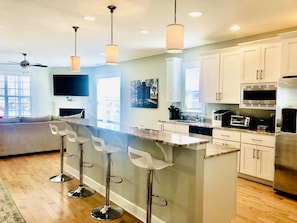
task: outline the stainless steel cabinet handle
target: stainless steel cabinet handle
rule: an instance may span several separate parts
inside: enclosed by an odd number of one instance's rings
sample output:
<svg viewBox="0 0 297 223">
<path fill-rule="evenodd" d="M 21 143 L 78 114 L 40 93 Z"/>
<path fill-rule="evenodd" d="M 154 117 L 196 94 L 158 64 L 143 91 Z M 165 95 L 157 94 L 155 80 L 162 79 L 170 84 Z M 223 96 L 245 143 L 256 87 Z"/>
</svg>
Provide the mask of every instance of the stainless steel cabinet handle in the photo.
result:
<svg viewBox="0 0 297 223">
<path fill-rule="evenodd" d="M 259 70 L 257 70 L 256 73 L 256 80 L 259 80 Z"/>
<path fill-rule="evenodd" d="M 253 149 L 253 159 L 255 159 L 255 149 Z"/>
<path fill-rule="evenodd" d="M 263 141 L 260 139 L 251 139 L 252 141 L 261 142 Z"/>
<path fill-rule="evenodd" d="M 257 153 L 257 159 L 260 159 L 260 155 L 259 157 L 260 153 L 260 150 L 258 148 Z"/>
<path fill-rule="evenodd" d="M 230 135 L 221 134 L 222 137 L 230 137 Z"/>
<path fill-rule="evenodd" d="M 263 79 L 263 69 L 261 69 L 260 72 L 260 79 Z"/>
</svg>

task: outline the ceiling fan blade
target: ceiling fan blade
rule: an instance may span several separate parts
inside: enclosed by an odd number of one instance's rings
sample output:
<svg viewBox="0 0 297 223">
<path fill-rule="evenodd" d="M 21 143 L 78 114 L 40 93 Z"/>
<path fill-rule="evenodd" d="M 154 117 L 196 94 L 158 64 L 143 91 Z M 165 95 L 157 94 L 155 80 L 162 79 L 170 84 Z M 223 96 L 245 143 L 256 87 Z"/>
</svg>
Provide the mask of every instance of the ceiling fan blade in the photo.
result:
<svg viewBox="0 0 297 223">
<path fill-rule="evenodd" d="M 49 67 L 47 65 L 39 64 L 31 64 L 30 66 L 43 67 Z"/>
<path fill-rule="evenodd" d="M 8 63 L 2 63 L 0 64 L 9 65 L 19 65 L 19 62 L 11 61 L 6 62 Z"/>
</svg>

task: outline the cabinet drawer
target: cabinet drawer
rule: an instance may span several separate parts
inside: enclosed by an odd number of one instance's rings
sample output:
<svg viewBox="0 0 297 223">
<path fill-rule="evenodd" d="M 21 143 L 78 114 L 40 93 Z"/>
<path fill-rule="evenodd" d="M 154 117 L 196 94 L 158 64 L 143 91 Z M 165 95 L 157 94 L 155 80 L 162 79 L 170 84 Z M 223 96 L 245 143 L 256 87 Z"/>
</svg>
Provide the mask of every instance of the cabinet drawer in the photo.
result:
<svg viewBox="0 0 297 223">
<path fill-rule="evenodd" d="M 260 134 L 242 133 L 241 134 L 241 142 L 244 143 L 252 144 L 257 145 L 272 147 L 275 147 L 275 136 L 271 136 Z"/>
<path fill-rule="evenodd" d="M 175 132 L 175 124 L 169 123 L 164 123 L 163 125 L 163 129 L 164 131 Z"/>
<path fill-rule="evenodd" d="M 218 129 L 214 129 L 213 132 L 213 138 L 228 140 L 232 141 L 236 141 L 240 142 L 240 132 L 236 131 L 231 131 Z"/>
<path fill-rule="evenodd" d="M 175 126 L 175 130 L 177 133 L 181 133 L 187 135 L 189 134 L 189 125 L 176 124 Z"/>
</svg>

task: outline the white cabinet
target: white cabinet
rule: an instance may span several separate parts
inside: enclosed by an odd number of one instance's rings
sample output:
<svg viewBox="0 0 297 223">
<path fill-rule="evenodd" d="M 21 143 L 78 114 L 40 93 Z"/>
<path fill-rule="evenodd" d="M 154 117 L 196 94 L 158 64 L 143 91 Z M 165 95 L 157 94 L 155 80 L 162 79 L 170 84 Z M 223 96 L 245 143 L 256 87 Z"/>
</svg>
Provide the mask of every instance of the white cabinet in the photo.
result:
<svg viewBox="0 0 297 223">
<path fill-rule="evenodd" d="M 182 60 L 181 58 L 173 57 L 172 58 L 168 58 L 166 59 L 167 65 L 167 71 L 166 69 L 167 77 L 167 101 L 170 102 L 180 102 L 181 100 L 181 82 L 182 64 Z"/>
<path fill-rule="evenodd" d="M 189 135 L 189 125 L 184 124 L 180 124 L 165 122 L 163 122 L 161 129 L 161 131 L 173 133 L 178 133 L 184 135 Z"/>
<path fill-rule="evenodd" d="M 233 49 L 226 49 L 219 51 L 213 52 L 201 55 L 200 62 L 200 101 L 206 103 L 220 103 L 239 104 L 240 98 L 240 78 L 241 62 L 240 51 Z"/>
<path fill-rule="evenodd" d="M 240 145 L 241 133 L 237 131 L 233 131 L 217 129 L 213 129 L 213 143 L 229 147 L 237 148 L 240 149 Z M 238 160 L 237 171 L 239 171 L 240 165 L 240 153 L 238 156 Z"/>
<path fill-rule="evenodd" d="M 241 173 L 253 176 L 267 180 L 273 181 L 274 173 L 274 165 L 275 143 L 275 136 L 270 136 L 258 134 L 245 133 L 241 133 L 241 150 L 240 171 Z"/>
<path fill-rule="evenodd" d="M 282 76 L 296 75 L 297 71 L 297 65 L 296 61 L 297 53 L 297 37 L 293 38 L 290 38 L 282 40 L 282 62 L 281 64 Z"/>
<path fill-rule="evenodd" d="M 273 42 L 253 45 L 247 46 L 243 46 L 241 50 L 242 54 L 242 63 L 241 82 L 244 83 L 272 82 L 277 82 L 280 76 L 281 58 L 281 45 L 279 41 Z"/>
</svg>

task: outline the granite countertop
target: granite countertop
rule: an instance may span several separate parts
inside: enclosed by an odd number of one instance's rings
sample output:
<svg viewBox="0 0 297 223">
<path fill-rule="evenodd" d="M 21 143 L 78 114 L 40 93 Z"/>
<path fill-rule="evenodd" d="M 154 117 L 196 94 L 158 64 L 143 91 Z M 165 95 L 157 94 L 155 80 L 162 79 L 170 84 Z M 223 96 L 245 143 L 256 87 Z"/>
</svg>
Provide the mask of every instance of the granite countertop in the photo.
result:
<svg viewBox="0 0 297 223">
<path fill-rule="evenodd" d="M 175 133 L 160 132 L 160 131 L 149 129 L 141 129 L 141 128 L 125 126 L 117 124 L 100 122 L 95 123 L 90 121 L 86 119 L 72 118 L 66 118 L 61 120 L 71 123 L 81 125 L 107 130 L 118 132 L 134 136 L 159 143 L 166 144 L 172 146 L 184 147 L 187 148 L 194 149 L 200 145 L 203 145 L 209 142 L 208 140 L 192 137 Z"/>
<path fill-rule="evenodd" d="M 208 143 L 206 149 L 205 159 L 210 158 L 217 156 L 223 155 L 225 154 L 232 153 L 240 151 L 240 149 L 236 148 L 229 147 L 215 144 L 211 143 Z"/>
<path fill-rule="evenodd" d="M 216 126 L 212 126 L 212 125 L 211 121 L 201 122 L 189 120 L 159 120 L 159 122 L 174 123 L 174 124 L 189 125 L 204 127 L 219 129 L 225 130 L 236 131 L 245 132 L 250 133 L 267 135 L 274 136 L 276 135 L 276 133 L 259 131 L 247 129 L 235 127 L 229 126 L 222 127 Z"/>
</svg>

